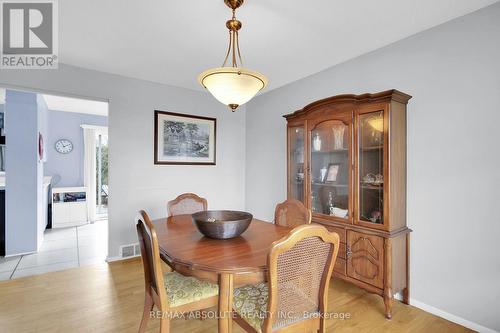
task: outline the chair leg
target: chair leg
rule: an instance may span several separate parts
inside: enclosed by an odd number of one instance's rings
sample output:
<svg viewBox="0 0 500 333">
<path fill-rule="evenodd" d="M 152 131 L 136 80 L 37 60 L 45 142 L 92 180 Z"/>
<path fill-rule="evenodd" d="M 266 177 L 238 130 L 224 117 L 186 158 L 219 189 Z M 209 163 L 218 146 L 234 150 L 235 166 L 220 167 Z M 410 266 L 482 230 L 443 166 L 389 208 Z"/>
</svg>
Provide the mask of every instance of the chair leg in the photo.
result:
<svg viewBox="0 0 500 333">
<path fill-rule="evenodd" d="M 148 321 L 150 317 L 150 313 L 153 309 L 154 305 L 154 303 L 153 299 L 150 294 L 146 292 L 145 295 L 143 314 L 140 325 L 139 329 L 139 333 L 142 333 L 146 331 Z"/>
<path fill-rule="evenodd" d="M 320 323 L 319 327 L 320 326 L 318 330 L 316 331 L 319 333 L 324 333 L 326 332 L 325 319 L 323 315 L 320 319 Z"/>
<path fill-rule="evenodd" d="M 169 318 L 165 317 L 162 316 L 161 320 L 160 321 L 160 333 L 169 333 L 170 331 L 170 322 Z"/>
</svg>

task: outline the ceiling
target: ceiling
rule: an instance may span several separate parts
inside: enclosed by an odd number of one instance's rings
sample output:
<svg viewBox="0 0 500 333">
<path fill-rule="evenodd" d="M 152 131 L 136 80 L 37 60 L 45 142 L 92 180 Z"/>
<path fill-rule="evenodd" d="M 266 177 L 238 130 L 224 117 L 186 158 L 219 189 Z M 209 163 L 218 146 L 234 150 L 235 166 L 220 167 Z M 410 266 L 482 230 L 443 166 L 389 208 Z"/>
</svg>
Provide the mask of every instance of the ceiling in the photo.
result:
<svg viewBox="0 0 500 333">
<path fill-rule="evenodd" d="M 276 88 L 324 69 L 494 3 L 499 0 L 319 0 L 315 1 L 305 0 L 284 1 L 280 0 L 247 0 L 237 12 L 237 17 L 244 23 L 240 35 L 240 42 L 245 66 L 260 71 L 269 77 L 269 89 Z M 193 89 L 201 89 L 196 80 L 198 74 L 207 68 L 220 66 L 225 55 L 228 34 L 224 22 L 230 18 L 230 11 L 221 0 L 176 1 L 165 0 L 132 1 L 108 0 L 59 1 L 60 61 L 71 65 Z"/>
<path fill-rule="evenodd" d="M 49 110 L 63 111 L 68 112 L 80 113 L 97 115 L 104 116 L 108 116 L 108 103 L 106 102 L 97 101 L 85 99 L 81 99 L 68 97 L 58 96 L 43 94 L 43 97 L 46 103 Z"/>
<path fill-rule="evenodd" d="M 91 100 L 60 96 L 50 95 L 46 94 L 42 94 L 45 101 L 49 110 L 69 112 L 77 113 L 90 114 L 104 116 L 108 116 L 108 103 L 104 102 Z M 0 87 L 0 104 L 5 104 L 6 89 Z"/>
</svg>

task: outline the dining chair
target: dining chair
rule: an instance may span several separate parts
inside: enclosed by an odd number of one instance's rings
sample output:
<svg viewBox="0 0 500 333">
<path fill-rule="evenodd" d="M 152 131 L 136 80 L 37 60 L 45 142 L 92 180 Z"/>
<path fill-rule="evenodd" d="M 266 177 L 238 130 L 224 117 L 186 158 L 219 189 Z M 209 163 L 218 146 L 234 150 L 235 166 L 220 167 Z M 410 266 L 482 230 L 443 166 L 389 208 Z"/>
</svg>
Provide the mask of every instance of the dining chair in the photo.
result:
<svg viewBox="0 0 500 333">
<path fill-rule="evenodd" d="M 218 305 L 218 285 L 214 284 L 191 277 L 187 277 L 175 272 L 168 272 L 164 273 L 161 268 L 161 262 L 158 241 L 155 229 L 148 215 L 145 211 L 141 210 L 136 217 L 136 226 L 139 240 L 144 271 L 145 283 L 145 299 L 142 319 L 139 328 L 139 332 L 145 332 L 150 315 L 155 306 L 160 313 L 160 333 L 170 332 L 170 318 L 172 315 L 201 310 L 210 308 Z"/>
<path fill-rule="evenodd" d="M 202 198 L 197 195 L 193 193 L 186 193 L 179 195 L 176 199 L 172 200 L 167 203 L 168 215 L 169 217 L 172 216 L 187 214 L 192 214 L 201 211 L 207 210 L 208 203 L 206 199 Z"/>
<path fill-rule="evenodd" d="M 247 285 L 234 290 L 233 308 L 235 313 L 235 321 L 248 332 L 325 332 L 325 315 L 327 311 L 328 292 L 329 284 L 339 247 L 339 234 L 328 232 L 324 227 L 315 225 L 303 225 L 292 230 L 287 236 L 273 243 L 268 258 L 268 282 L 254 285 Z"/>
<path fill-rule="evenodd" d="M 310 210 L 306 208 L 302 202 L 298 200 L 294 199 L 290 199 L 278 204 L 275 209 L 275 224 L 283 226 L 292 227 L 296 227 L 300 225 L 307 224 L 311 224 L 312 215 Z"/>
</svg>

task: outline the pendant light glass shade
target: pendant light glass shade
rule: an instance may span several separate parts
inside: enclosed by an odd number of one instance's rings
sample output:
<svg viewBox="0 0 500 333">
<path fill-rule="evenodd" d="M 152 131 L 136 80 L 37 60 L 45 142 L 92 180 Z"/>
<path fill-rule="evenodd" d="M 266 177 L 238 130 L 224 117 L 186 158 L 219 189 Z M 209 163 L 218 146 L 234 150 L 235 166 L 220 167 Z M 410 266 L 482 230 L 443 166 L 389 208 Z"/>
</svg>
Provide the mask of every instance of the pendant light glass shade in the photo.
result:
<svg viewBox="0 0 500 333">
<path fill-rule="evenodd" d="M 267 85 L 267 78 L 263 75 L 257 72 L 241 67 L 219 67 L 207 70 L 199 75 L 198 80 L 217 100 L 224 104 L 229 106 L 233 110 L 247 102 L 251 99 L 261 90 Z"/>
</svg>

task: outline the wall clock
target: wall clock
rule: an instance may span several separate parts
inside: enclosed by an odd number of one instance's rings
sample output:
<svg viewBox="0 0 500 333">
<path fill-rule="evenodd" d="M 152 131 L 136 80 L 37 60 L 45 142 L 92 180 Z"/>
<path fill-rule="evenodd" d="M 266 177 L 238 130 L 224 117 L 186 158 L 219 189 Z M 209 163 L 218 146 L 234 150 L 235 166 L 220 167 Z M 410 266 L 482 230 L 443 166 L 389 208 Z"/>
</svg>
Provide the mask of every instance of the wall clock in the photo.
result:
<svg viewBox="0 0 500 333">
<path fill-rule="evenodd" d="M 66 154 L 70 153 L 73 149 L 73 144 L 70 140 L 66 139 L 61 139 L 57 141 L 56 140 L 55 147 L 56 151 L 62 154 Z"/>
</svg>

